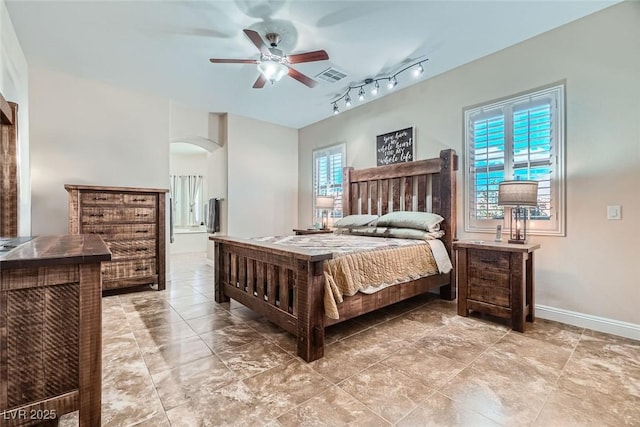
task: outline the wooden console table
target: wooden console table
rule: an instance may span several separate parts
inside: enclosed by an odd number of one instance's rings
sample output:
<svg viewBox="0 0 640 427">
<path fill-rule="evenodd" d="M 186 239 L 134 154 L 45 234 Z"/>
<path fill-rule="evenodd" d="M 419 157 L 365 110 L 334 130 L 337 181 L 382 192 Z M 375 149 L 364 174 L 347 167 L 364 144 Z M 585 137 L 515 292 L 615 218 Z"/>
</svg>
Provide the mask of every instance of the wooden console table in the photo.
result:
<svg viewBox="0 0 640 427">
<path fill-rule="evenodd" d="M 101 346 L 101 262 L 111 260 L 111 253 L 100 237 L 93 235 L 66 235 L 34 238 L 0 239 L 0 426 L 56 425 L 60 415 L 79 410 L 80 426 L 87 427 L 99 426 L 101 422 Z"/>
<path fill-rule="evenodd" d="M 540 248 L 540 244 L 514 244 L 495 242 L 471 241 L 457 241 L 452 244 L 457 253 L 458 285 L 458 314 L 467 317 L 470 309 L 500 317 L 510 319 L 514 330 L 521 332 L 525 332 L 525 320 L 531 322 L 535 321 L 534 304 L 534 251 Z"/>
</svg>

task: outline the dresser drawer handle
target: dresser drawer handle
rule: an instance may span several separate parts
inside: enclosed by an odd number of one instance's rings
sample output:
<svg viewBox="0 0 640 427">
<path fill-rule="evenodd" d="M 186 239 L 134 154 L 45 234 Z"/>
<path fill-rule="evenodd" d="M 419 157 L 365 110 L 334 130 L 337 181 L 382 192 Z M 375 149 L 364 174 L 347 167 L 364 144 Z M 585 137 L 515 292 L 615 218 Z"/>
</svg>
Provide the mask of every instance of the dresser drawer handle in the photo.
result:
<svg viewBox="0 0 640 427">
<path fill-rule="evenodd" d="M 147 251 L 150 249 L 148 248 L 136 248 L 136 251 L 139 252 Z"/>
<path fill-rule="evenodd" d="M 135 233 L 147 233 L 150 231 L 146 230 L 136 230 Z"/>
<path fill-rule="evenodd" d="M 143 202 L 148 200 L 144 198 L 143 198 L 133 198 L 132 201 L 137 202 Z"/>
<path fill-rule="evenodd" d="M 88 216 L 93 217 L 103 217 L 106 215 L 103 213 L 101 214 L 91 214 Z"/>
<path fill-rule="evenodd" d="M 104 201 L 109 200 L 105 197 L 94 197 L 93 201 L 94 200 L 99 201 Z"/>
<path fill-rule="evenodd" d="M 146 217 L 150 215 L 148 214 L 143 214 L 139 213 L 134 215 L 137 217 Z"/>
<path fill-rule="evenodd" d="M 105 234 L 104 231 L 92 231 L 91 234 Z"/>
<path fill-rule="evenodd" d="M 136 271 L 144 271 L 148 270 L 148 267 L 139 267 L 134 270 Z"/>
</svg>

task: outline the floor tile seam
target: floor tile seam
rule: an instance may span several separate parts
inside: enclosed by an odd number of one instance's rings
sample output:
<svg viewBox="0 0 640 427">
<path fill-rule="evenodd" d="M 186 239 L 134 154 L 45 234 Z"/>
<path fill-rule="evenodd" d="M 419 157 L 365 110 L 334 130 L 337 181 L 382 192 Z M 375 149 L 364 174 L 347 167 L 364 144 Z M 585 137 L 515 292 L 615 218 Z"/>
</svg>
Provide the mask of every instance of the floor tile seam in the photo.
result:
<svg viewBox="0 0 640 427">
<path fill-rule="evenodd" d="M 584 335 L 586 329 L 584 327 L 578 341 L 574 347 L 573 348 L 569 356 L 565 362 L 554 384 L 557 387 L 560 380 L 566 373 L 567 366 L 568 366 L 572 359 Z"/>
<path fill-rule="evenodd" d="M 379 413 L 364 402 L 356 396 L 346 390 L 340 386 L 342 384 L 349 379 L 360 373 L 377 365 L 381 365 L 386 368 L 394 369 L 382 364 L 380 360 L 370 366 L 347 378 L 334 385 L 338 387 L 342 390 L 364 406 L 370 411 L 379 417 L 388 422 L 392 425 L 394 425 L 394 422 L 388 419 Z M 417 402 L 414 407 L 405 414 L 405 416 L 409 414 L 419 406 L 420 402 Z M 407 375 L 400 373 L 406 377 Z M 393 370 L 397 373 L 398 371 Z"/>
<path fill-rule="evenodd" d="M 452 359 L 452 361 L 461 363 L 463 366 L 456 374 L 447 379 L 443 384 L 436 388 L 436 391 L 446 396 L 453 400 L 455 400 L 442 392 L 441 390 L 447 385 L 462 372 L 467 369 L 474 369 L 472 365 L 477 360 L 489 351 L 489 350 L 495 343 L 488 346 L 474 358 L 469 361 L 469 362 L 465 364 L 462 362 Z M 441 356 L 449 359 L 451 359 L 446 356 Z M 502 337 L 495 342 L 497 343 Z"/>
<path fill-rule="evenodd" d="M 199 357 L 195 359 L 189 361 L 175 366 L 170 366 L 165 369 L 160 370 L 152 373 L 150 369 L 144 356 L 144 352 L 137 339 L 134 333 L 134 339 L 142 358 L 144 362 L 150 377 L 152 378 L 153 375 L 168 371 L 175 369 L 179 366 L 197 361 L 205 358 L 210 357 L 210 355 Z M 161 345 L 169 344 L 173 344 L 192 339 L 196 337 L 213 353 L 209 346 L 201 339 L 199 335 L 196 334 L 195 336 L 183 337 L 177 340 L 166 343 Z"/>
<path fill-rule="evenodd" d="M 363 405 L 368 410 L 372 412 L 376 415 L 379 415 L 372 411 L 369 407 L 365 405 L 349 393 L 340 388 L 337 384 L 330 382 L 330 386 L 325 389 L 321 392 L 301 402 L 287 411 L 279 415 L 279 416 L 274 419 L 279 423 L 281 423 L 277 420 L 287 414 L 292 413 L 312 400 L 318 398 L 324 394 L 329 393 L 330 389 L 335 387 L 339 389 L 343 392 L 347 394 L 355 400 Z"/>
<path fill-rule="evenodd" d="M 336 343 L 342 341 L 346 339 L 354 336 L 358 334 L 366 331 L 372 328 L 374 326 L 368 326 L 363 329 L 357 332 L 355 332 L 349 335 L 347 335 L 333 342 L 334 343 Z M 365 326 L 367 325 L 362 325 Z M 326 331 L 326 326 L 325 329 Z"/>
<path fill-rule="evenodd" d="M 535 426 L 536 422 L 540 416 L 540 415 L 550 400 L 553 394 L 557 389 L 554 383 L 553 388 L 546 396 L 544 401 L 533 420 L 530 425 L 531 427 Z"/>
<path fill-rule="evenodd" d="M 328 385 L 323 389 L 319 392 L 295 405 L 291 408 L 280 414 L 273 419 L 276 420 L 282 416 L 292 411 L 319 396 L 327 392 L 331 388 L 337 386 L 334 383 L 320 374 L 312 368 L 309 368 L 316 374 L 322 377 L 322 379 L 326 381 Z M 273 367 L 268 370 L 261 372 L 245 378 L 240 379 L 244 386 L 251 392 L 251 390 L 244 381 L 269 371 L 277 367 Z M 302 363 L 306 363 L 303 359 L 298 358 Z M 252 391 L 252 394 L 255 398 L 255 395 Z M 281 365 L 276 366 L 280 367 Z"/>
<path fill-rule="evenodd" d="M 336 382 L 335 382 L 331 379 L 320 372 L 319 372 L 312 367 L 313 370 L 322 376 L 326 379 L 332 384 L 336 386 L 338 386 L 345 381 L 381 362 L 379 361 L 370 361 L 373 359 L 371 359 L 367 356 L 365 356 L 367 364 L 364 368 L 355 371 L 355 372 L 348 376 Z"/>
<path fill-rule="evenodd" d="M 500 422 L 499 422 L 490 416 L 480 412 L 477 410 L 466 405 L 465 402 L 458 400 L 442 391 L 442 390 L 438 389 L 436 392 L 441 395 L 445 397 L 464 406 L 463 406 L 464 410 L 472 412 L 490 420 L 496 424 L 502 426 L 506 425 Z"/>
<path fill-rule="evenodd" d="M 439 392 L 436 391 L 438 390 L 433 389 L 433 391 L 427 396 L 423 399 L 421 401 L 418 405 L 394 423 L 392 423 L 393 427 L 398 425 L 405 419 L 415 411 L 421 405 L 425 402 L 432 396 Z"/>
<path fill-rule="evenodd" d="M 332 386 L 337 388 L 341 391 L 349 395 L 353 399 L 362 405 L 368 410 L 377 416 L 388 422 L 391 426 L 393 423 L 371 408 L 361 400 L 357 397 L 340 386 L 344 383 L 344 382 L 356 375 L 370 368 L 379 363 L 380 362 L 376 362 L 365 368 L 358 371 L 352 375 L 336 383 L 331 382 Z M 316 396 L 319 396 L 327 392 L 331 387 L 328 388 L 321 393 Z"/>
<path fill-rule="evenodd" d="M 205 344 L 219 360 L 223 363 L 225 367 L 235 375 L 238 376 L 238 380 L 241 381 L 248 379 L 261 374 L 277 367 L 279 367 L 286 363 L 295 358 L 296 357 L 291 355 L 291 354 L 275 343 L 273 344 L 289 356 L 289 358 L 280 363 L 265 370 L 260 372 L 254 373 L 248 376 L 244 377 L 240 377 L 215 350 L 211 349 L 205 342 Z M 235 350 L 252 344 L 253 342 L 245 344 L 232 348 Z"/>
<path fill-rule="evenodd" d="M 143 353 L 141 348 L 135 335 L 132 330 L 131 334 L 132 334 L 139 354 L 141 359 L 144 364 L 149 380 L 153 388 L 156 397 L 159 403 L 162 408 L 164 414 L 168 422 L 168 417 L 166 414 L 166 410 L 162 401 L 159 395 L 155 382 L 153 381 L 153 377 Z"/>
</svg>

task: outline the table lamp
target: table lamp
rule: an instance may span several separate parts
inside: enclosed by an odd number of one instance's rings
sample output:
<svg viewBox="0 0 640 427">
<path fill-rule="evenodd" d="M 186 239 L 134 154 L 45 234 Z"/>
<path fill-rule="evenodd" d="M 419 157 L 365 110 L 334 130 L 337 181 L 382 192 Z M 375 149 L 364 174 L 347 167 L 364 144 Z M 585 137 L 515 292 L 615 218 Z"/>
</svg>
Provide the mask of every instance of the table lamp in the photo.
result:
<svg viewBox="0 0 640 427">
<path fill-rule="evenodd" d="M 499 183 L 498 202 L 498 206 L 511 207 L 510 226 L 510 236 L 509 243 L 524 244 L 527 239 L 527 228 L 526 224 L 528 214 L 527 207 L 533 207 L 537 206 L 537 202 L 538 182 L 529 180 L 510 180 Z"/>
<path fill-rule="evenodd" d="M 334 209 L 335 199 L 333 196 L 317 196 L 315 200 L 315 205 L 316 209 L 322 210 L 322 229 L 328 229 L 328 212 Z"/>
</svg>

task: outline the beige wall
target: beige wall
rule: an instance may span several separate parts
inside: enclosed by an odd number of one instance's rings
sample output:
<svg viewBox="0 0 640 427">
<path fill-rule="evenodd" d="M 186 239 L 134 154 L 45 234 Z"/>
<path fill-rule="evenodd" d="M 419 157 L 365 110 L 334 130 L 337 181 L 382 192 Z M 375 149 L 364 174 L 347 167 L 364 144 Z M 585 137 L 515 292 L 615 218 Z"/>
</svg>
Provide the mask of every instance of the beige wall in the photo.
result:
<svg viewBox="0 0 640 427">
<path fill-rule="evenodd" d="M 291 229 L 297 225 L 298 187 L 298 135 L 297 130 L 235 115 L 228 114 L 227 122 L 228 148 L 228 197 L 226 201 L 228 218 L 228 233 L 235 236 L 246 237 L 270 235 L 291 234 Z"/>
<path fill-rule="evenodd" d="M 67 193 L 64 188 L 64 183 L 138 187 L 169 188 L 169 100 L 108 85 L 97 81 L 84 79 L 49 69 L 31 67 L 29 73 L 30 95 L 31 161 L 33 233 L 39 235 L 67 233 L 68 227 Z"/>
<path fill-rule="evenodd" d="M 18 40 L 7 9 L 4 0 L 0 0 L 0 91 L 7 101 L 18 103 L 18 193 L 18 231 L 19 235 L 31 235 L 31 210 L 29 152 L 29 110 L 28 65 Z"/>
<path fill-rule="evenodd" d="M 536 259 L 536 303 L 547 308 L 548 313 L 568 311 L 577 324 L 580 317 L 600 317 L 628 324 L 636 334 L 640 333 L 640 266 L 636 244 L 640 238 L 640 69 L 640 2 L 625 2 L 408 88 L 299 130 L 299 215 L 302 221 L 311 220 L 311 149 L 343 141 L 347 142 L 347 164 L 358 168 L 375 166 L 375 135 L 412 125 L 416 126 L 417 159 L 435 157 L 442 148 L 453 147 L 463 158 L 462 111 L 464 107 L 507 96 L 566 79 L 566 149 L 567 237 L 534 236 L 532 240 L 542 244 Z M 458 238 L 487 237 L 463 232 L 462 191 L 463 176 L 461 169 L 458 173 Z M 606 221 L 606 205 L 622 204 L 622 221 Z"/>
</svg>

